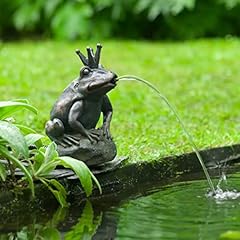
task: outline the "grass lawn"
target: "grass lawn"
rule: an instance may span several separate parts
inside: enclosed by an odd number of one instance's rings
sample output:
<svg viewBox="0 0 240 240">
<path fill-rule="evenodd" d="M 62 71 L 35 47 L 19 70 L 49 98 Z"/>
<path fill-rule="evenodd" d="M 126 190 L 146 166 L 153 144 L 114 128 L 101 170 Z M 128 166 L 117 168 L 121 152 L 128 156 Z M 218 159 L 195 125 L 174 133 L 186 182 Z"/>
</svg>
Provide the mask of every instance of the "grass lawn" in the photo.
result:
<svg viewBox="0 0 240 240">
<path fill-rule="evenodd" d="M 149 80 L 158 87 L 161 91 L 177 109 L 185 124 L 200 149 L 236 143 L 240 143 L 240 88 L 239 84 L 240 78 L 240 40 L 234 39 L 224 40 L 202 40 L 179 43 L 167 43 L 127 41 L 107 41 L 103 42 L 102 62 L 105 67 L 115 71 L 118 75 L 133 74 Z M 50 110 L 56 99 L 67 85 L 78 75 L 81 64 L 74 52 L 75 48 L 79 48 L 84 52 L 87 45 L 95 47 L 95 42 L 75 42 L 71 43 L 44 41 L 32 41 L 16 43 L 1 43 L 0 48 L 0 82 L 1 100 L 7 100 L 19 98 L 26 98 L 40 111 L 37 116 L 32 115 L 27 112 L 17 115 L 17 121 L 26 123 L 40 132 L 44 132 L 44 124 L 48 120 Z M 152 90 L 137 82 L 119 82 L 118 86 L 109 94 L 114 108 L 114 112 L 111 129 L 119 150 L 119 155 L 130 155 L 130 161 L 136 161 L 154 159 L 168 155 L 179 154 L 191 151 L 191 147 L 174 116 Z"/>
</svg>

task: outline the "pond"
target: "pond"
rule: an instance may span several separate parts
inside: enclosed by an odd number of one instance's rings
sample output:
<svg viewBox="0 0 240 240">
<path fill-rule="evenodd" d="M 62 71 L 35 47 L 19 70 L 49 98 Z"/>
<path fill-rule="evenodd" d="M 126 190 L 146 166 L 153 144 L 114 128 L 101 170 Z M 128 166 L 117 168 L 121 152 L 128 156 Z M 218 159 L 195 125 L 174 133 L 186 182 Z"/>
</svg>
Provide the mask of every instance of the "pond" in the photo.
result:
<svg viewBox="0 0 240 240">
<path fill-rule="evenodd" d="M 119 196 L 113 194 L 107 198 L 75 203 L 68 209 L 46 210 L 41 214 L 35 214 L 35 219 L 23 218 L 17 217 L 8 223 L 0 226 L 1 232 L 0 239 L 97 239 L 101 240 L 120 239 L 193 239 L 219 239 L 220 235 L 229 230 L 240 231 L 240 198 L 224 200 L 218 200 L 207 196 L 208 185 L 206 180 L 195 180 L 193 181 L 184 181 L 172 184 L 159 188 L 152 189 L 133 197 Z M 240 190 L 240 171 L 228 175 L 227 181 L 221 186 L 225 189 L 235 189 Z M 218 179 L 213 180 L 216 184 Z M 27 212 L 34 210 L 26 209 Z"/>
</svg>

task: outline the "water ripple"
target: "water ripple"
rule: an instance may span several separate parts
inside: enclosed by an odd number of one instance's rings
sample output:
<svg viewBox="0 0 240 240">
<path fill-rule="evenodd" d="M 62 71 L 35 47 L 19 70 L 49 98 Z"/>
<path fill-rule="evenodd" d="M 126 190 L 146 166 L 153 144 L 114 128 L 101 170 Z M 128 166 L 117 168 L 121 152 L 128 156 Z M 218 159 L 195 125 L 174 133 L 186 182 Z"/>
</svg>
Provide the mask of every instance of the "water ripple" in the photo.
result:
<svg viewBox="0 0 240 240">
<path fill-rule="evenodd" d="M 240 226 L 240 215 L 239 217 L 240 207 L 239 201 L 240 193 L 236 190 L 223 190 L 217 189 L 217 193 L 214 196 L 207 192 L 208 187 L 206 181 L 192 181 L 194 182 L 182 183 L 167 187 L 146 197 L 142 197 L 131 201 L 121 207 L 117 211 L 119 217 L 117 233 L 117 239 L 181 239 L 185 240 L 190 239 L 206 239 L 210 240 L 219 238 L 220 234 L 228 230 L 238 230 Z M 235 175 L 232 179 L 228 179 L 228 185 L 229 189 L 237 189 L 240 185 L 240 179 L 239 175 Z"/>
</svg>

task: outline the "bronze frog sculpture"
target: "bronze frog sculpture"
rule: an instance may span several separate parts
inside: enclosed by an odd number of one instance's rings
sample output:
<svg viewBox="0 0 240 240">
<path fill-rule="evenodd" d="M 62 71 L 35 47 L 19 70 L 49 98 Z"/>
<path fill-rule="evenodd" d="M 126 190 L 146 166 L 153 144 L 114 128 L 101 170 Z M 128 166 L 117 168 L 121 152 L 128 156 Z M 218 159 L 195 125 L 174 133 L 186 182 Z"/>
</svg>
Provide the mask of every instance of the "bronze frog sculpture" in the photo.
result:
<svg viewBox="0 0 240 240">
<path fill-rule="evenodd" d="M 117 165 L 120 161 L 120 159 L 114 159 L 117 153 L 116 146 L 111 137 L 110 130 L 110 124 L 112 116 L 112 106 L 110 100 L 106 94 L 116 86 L 117 79 L 117 75 L 111 71 L 106 70 L 99 62 L 100 60 L 100 55 L 102 46 L 98 44 L 95 54 L 93 53 L 93 49 L 88 47 L 87 50 L 87 58 L 78 50 L 75 51 L 84 65 L 84 66 L 80 71 L 79 77 L 72 81 L 62 93 L 52 108 L 50 115 L 50 119 L 46 124 L 46 133 L 52 141 L 54 141 L 57 145 L 57 149 L 60 156 L 70 156 L 83 161 L 89 166 L 96 169 L 107 169 Z M 103 123 L 101 128 L 95 129 L 102 112 L 103 116 Z"/>
</svg>

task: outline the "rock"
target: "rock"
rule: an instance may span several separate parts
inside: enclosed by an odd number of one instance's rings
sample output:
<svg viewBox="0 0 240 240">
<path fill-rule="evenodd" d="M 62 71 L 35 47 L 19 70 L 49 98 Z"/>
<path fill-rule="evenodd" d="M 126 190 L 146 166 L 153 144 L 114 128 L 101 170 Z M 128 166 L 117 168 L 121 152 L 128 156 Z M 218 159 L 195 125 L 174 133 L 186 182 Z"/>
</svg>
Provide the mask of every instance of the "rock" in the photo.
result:
<svg viewBox="0 0 240 240">
<path fill-rule="evenodd" d="M 63 147 L 63 145 L 59 144 L 57 144 L 57 150 L 60 156 L 70 156 L 74 158 L 78 159 L 84 162 L 90 167 L 101 165 L 108 162 L 112 161 L 115 157 L 117 153 L 116 145 L 115 144 L 112 140 L 113 139 L 108 139 L 103 135 L 103 131 L 100 129 L 93 129 L 91 130 L 99 135 L 99 141 L 97 142 L 91 143 L 89 139 L 88 138 L 78 134 L 74 134 L 74 138 L 79 140 L 79 144 L 73 144 Z"/>
</svg>

